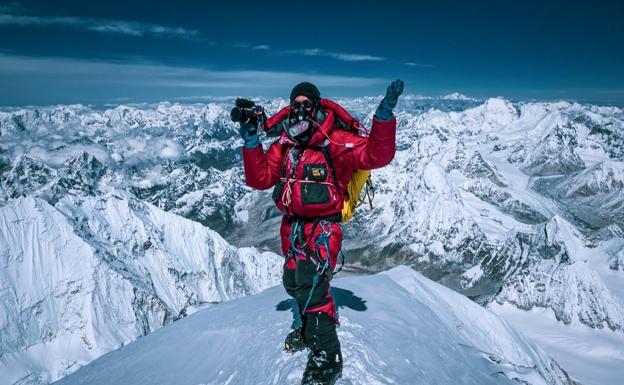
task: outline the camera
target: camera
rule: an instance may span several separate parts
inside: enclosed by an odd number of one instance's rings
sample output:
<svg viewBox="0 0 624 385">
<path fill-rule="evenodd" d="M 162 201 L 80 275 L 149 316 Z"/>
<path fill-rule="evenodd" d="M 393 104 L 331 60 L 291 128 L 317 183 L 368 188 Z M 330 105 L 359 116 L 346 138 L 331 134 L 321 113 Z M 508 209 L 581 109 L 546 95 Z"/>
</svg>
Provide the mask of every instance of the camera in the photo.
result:
<svg viewBox="0 0 624 385">
<path fill-rule="evenodd" d="M 230 117 L 233 122 L 249 123 L 250 122 L 257 125 L 261 117 L 267 118 L 266 117 L 263 106 L 256 105 L 253 101 L 246 99 L 241 98 L 237 98 L 235 102 L 235 107 L 231 109 Z"/>
</svg>

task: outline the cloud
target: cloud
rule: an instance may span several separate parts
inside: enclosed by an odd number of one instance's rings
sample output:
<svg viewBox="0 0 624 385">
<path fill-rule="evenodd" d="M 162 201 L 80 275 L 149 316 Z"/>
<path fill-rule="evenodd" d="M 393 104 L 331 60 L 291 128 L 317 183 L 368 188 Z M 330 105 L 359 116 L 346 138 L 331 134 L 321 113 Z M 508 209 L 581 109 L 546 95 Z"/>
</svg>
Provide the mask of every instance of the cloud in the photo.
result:
<svg viewBox="0 0 624 385">
<path fill-rule="evenodd" d="M 398 64 L 402 63 L 395 60 L 391 60 L 385 57 L 377 56 L 366 54 L 350 53 L 328 50 L 320 48 L 307 48 L 305 49 L 298 49 L 284 50 L 272 52 L 272 54 L 279 55 L 291 55 L 310 56 L 327 57 L 341 61 L 352 62 L 363 62 L 367 61 L 372 62 L 389 62 Z M 248 49 L 269 51 L 271 47 L 264 44 L 252 46 L 250 43 L 244 42 L 238 42 L 233 45 L 235 48 Z M 401 64 L 412 67 L 430 68 L 434 67 L 433 65 L 413 62 L 405 62 Z"/>
<path fill-rule="evenodd" d="M 414 67 L 419 67 L 430 68 L 434 67 L 434 66 L 430 64 L 426 64 L 411 62 L 407 62 L 403 63 L 407 66 Z"/>
<path fill-rule="evenodd" d="M 244 49 L 263 50 L 270 50 L 270 46 L 264 44 L 252 46 L 250 43 L 246 42 L 238 42 L 233 44 L 233 47 L 238 48 Z"/>
<path fill-rule="evenodd" d="M 63 26 L 84 29 L 104 33 L 122 34 L 126 35 L 139 37 L 148 35 L 155 36 L 161 36 L 181 38 L 194 38 L 199 36 L 199 31 L 178 27 L 173 27 L 134 21 L 112 20 L 77 17 L 57 16 L 35 16 L 11 13 L 9 8 L 0 9 L 0 25 L 33 26 Z"/>
<path fill-rule="evenodd" d="M 217 95 L 248 93 L 266 94 L 270 93 L 277 94 L 289 89 L 295 84 L 304 80 L 313 82 L 324 90 L 331 89 L 341 91 L 346 89 L 357 90 L 385 85 L 389 79 L 297 72 L 244 70 L 230 71 L 188 67 L 173 66 L 142 61 L 122 62 L 53 57 L 28 57 L 0 53 L 0 88 L 6 91 L 0 97 L 0 104 L 17 104 L 56 103 L 65 102 L 70 94 L 72 100 L 82 102 L 96 98 L 110 100 L 123 96 L 131 96 L 135 100 L 171 99 L 176 97 L 210 93 Z M 39 94 L 36 90 L 46 90 Z"/>
<path fill-rule="evenodd" d="M 387 58 L 382 57 L 364 54 L 360 54 L 339 52 L 331 51 L 323 49 L 315 48 L 309 49 L 302 49 L 290 50 L 282 51 L 281 54 L 293 55 L 314 56 L 319 56 L 328 57 L 339 60 L 344 61 L 352 62 L 369 61 L 385 61 Z"/>
</svg>

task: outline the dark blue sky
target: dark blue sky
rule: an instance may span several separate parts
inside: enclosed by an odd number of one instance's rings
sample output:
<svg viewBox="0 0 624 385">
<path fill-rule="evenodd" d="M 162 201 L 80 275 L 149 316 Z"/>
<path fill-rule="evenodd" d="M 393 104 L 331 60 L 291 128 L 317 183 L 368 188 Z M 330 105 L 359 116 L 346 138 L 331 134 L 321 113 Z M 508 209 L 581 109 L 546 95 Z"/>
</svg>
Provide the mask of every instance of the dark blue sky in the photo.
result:
<svg viewBox="0 0 624 385">
<path fill-rule="evenodd" d="M 427 3 L 400 1 L 294 1 L 265 1 L 192 2 L 155 1 L 32 1 L 0 2 L 0 105 L 161 101 L 195 101 L 210 95 L 287 96 L 292 85 L 301 80 L 315 81 L 325 96 L 380 95 L 390 80 L 401 78 L 406 81 L 406 93 L 436 95 L 458 91 L 471 96 L 483 97 L 500 95 L 514 99 L 566 99 L 624 105 L 624 2 L 518 1 L 438 1 Z"/>
</svg>

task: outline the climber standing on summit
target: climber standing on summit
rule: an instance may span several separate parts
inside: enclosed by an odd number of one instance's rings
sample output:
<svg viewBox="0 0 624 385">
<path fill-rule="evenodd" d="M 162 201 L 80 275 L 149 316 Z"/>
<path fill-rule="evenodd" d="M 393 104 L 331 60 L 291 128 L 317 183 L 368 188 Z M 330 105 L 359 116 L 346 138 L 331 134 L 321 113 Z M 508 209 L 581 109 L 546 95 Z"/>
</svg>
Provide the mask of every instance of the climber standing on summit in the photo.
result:
<svg viewBox="0 0 624 385">
<path fill-rule="evenodd" d="M 341 247 L 343 232 L 341 225 L 344 207 L 349 198 L 347 188 L 356 170 L 369 170 L 385 166 L 393 160 L 396 147 L 396 119 L 392 113 L 403 90 L 403 81 L 395 80 L 388 88 L 385 96 L 376 110 L 369 136 L 363 136 L 356 133 L 361 126 L 345 109 L 328 99 L 322 99 L 316 86 L 307 82 L 297 84 L 290 94 L 290 104 L 267 120 L 261 108 L 247 108 L 247 114 L 232 115 L 233 120 L 241 121 L 240 132 L 244 142 L 243 155 L 245 180 L 248 186 L 262 190 L 274 187 L 273 197 L 279 210 L 284 213 L 280 230 L 282 251 L 285 258 L 283 269 L 283 284 L 287 293 L 297 301 L 303 325 L 286 336 L 285 350 L 292 352 L 308 348 L 310 353 L 301 384 L 334 384 L 341 375 L 343 366 L 341 349 L 336 330 L 339 321 L 334 300 L 330 292 L 330 283 Z M 258 134 L 258 127 L 279 137 L 264 153 Z M 239 99 L 237 108 L 253 107 L 253 102 Z"/>
</svg>

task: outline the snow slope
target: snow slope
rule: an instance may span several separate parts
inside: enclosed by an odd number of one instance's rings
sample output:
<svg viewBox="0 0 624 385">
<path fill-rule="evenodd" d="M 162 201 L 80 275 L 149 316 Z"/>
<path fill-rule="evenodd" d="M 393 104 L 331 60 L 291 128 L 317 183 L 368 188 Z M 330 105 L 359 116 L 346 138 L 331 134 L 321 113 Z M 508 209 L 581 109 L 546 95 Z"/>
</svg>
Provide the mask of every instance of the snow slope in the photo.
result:
<svg viewBox="0 0 624 385">
<path fill-rule="evenodd" d="M 193 311 L 193 307 L 206 303 L 222 301 L 258 292 L 280 282 L 279 268 L 282 257 L 250 248 L 236 249 L 213 231 L 197 223 L 163 211 L 122 191 L 112 191 L 97 197 L 65 196 L 55 207 L 41 199 L 30 197 L 15 199 L 0 209 L 0 362 L 0 384 L 44 384 L 56 380 L 105 353 L 124 345 Z"/>
<path fill-rule="evenodd" d="M 557 364 L 500 318 L 464 297 L 426 278 L 407 267 L 399 266 L 387 272 L 371 276 L 338 278 L 333 289 L 341 310 L 342 324 L 339 331 L 345 362 L 344 377 L 338 384 L 434 384 L 438 385 L 473 384 L 572 384 Z M 281 350 L 281 345 L 293 319 L 292 304 L 282 289 L 276 287 L 259 294 L 209 307 L 105 356 L 61 380 L 58 385 L 88 384 L 92 385 L 115 384 L 153 385 L 166 384 L 238 384 L 299 384 L 306 358 L 305 354 L 286 355 Z"/>
</svg>

